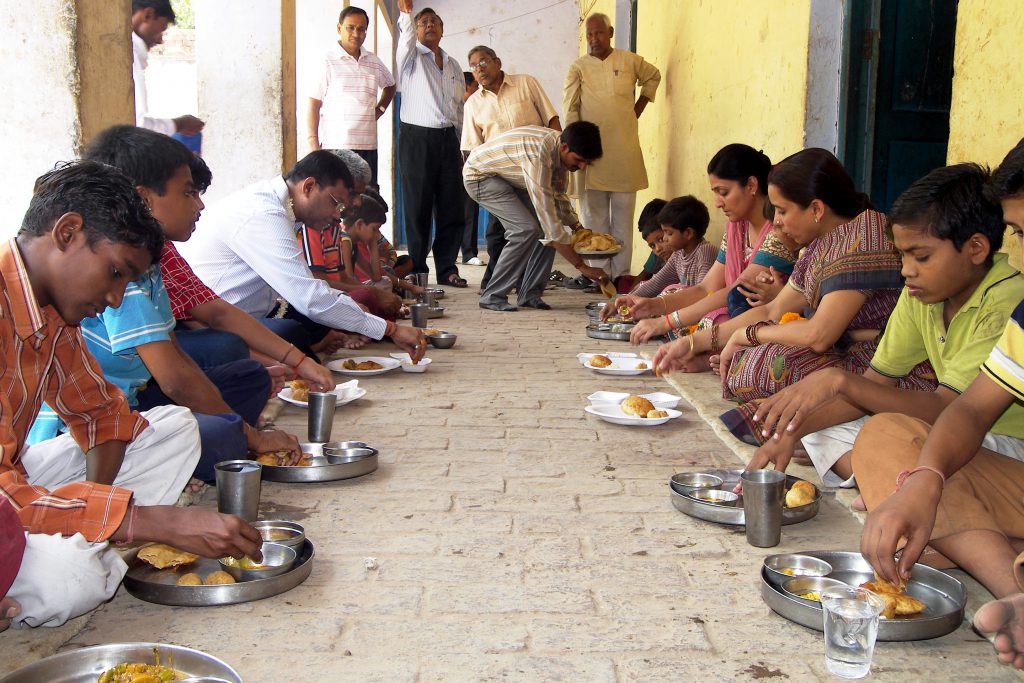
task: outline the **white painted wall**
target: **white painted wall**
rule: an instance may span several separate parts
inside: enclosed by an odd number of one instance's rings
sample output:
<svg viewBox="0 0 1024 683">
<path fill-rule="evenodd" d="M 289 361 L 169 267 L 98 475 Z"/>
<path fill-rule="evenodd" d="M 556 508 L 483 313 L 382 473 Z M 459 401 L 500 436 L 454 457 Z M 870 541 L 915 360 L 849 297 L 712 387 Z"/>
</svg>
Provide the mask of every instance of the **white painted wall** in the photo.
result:
<svg viewBox="0 0 1024 683">
<path fill-rule="evenodd" d="M 0 226 L 0 239 L 11 237 L 17 232 L 30 200 L 35 178 L 52 168 L 56 162 L 74 159 L 81 135 L 75 95 L 77 84 L 74 44 L 74 18 L 70 4 L 63 0 L 35 0 L 30 3 L 0 2 L 0 71 L 3 75 L 4 107 L 0 107 L 0 130 L 6 131 L 1 146 L 7 172 L 4 182 L 0 184 L 0 206 L 4 206 L 4 219 Z"/>
<path fill-rule="evenodd" d="M 204 199 L 208 204 L 253 182 L 281 173 L 283 157 L 282 148 L 281 11 L 278 3 L 253 3 L 246 0 L 219 0 L 194 3 L 196 23 L 196 55 L 198 82 L 198 113 L 206 122 L 203 139 L 203 157 L 213 172 L 214 180 Z"/>
<path fill-rule="evenodd" d="M 804 147 L 819 147 L 837 153 L 839 112 L 840 80 L 843 58 L 844 0 L 812 0 L 810 19 Z"/>
<path fill-rule="evenodd" d="M 476 45 L 486 45 L 494 49 L 502 61 L 504 71 L 508 73 L 527 73 L 537 78 L 557 110 L 561 111 L 562 85 L 570 63 L 578 57 L 577 35 L 579 10 L 577 0 L 518 0 L 514 2 L 488 2 L 480 0 L 417 0 L 416 11 L 428 6 L 433 8 L 444 21 L 444 35 L 440 45 L 467 71 L 467 52 Z"/>
</svg>

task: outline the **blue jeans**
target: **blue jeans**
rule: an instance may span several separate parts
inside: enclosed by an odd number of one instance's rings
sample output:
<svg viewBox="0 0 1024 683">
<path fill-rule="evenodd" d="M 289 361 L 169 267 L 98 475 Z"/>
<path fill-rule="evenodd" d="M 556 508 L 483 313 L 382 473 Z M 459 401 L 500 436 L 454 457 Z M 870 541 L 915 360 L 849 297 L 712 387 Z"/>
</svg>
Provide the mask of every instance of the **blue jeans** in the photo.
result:
<svg viewBox="0 0 1024 683">
<path fill-rule="evenodd" d="M 219 391 L 223 399 L 235 413 L 210 415 L 193 413 L 199 426 L 202 454 L 193 476 L 209 483 L 214 481 L 214 464 L 225 460 L 248 459 L 248 450 L 242 422 L 255 425 L 267 400 L 271 386 L 269 374 L 259 362 L 252 360 L 240 360 L 203 371 Z M 154 407 L 173 403 L 154 381 L 147 388 L 137 394 L 138 410 L 143 411 Z"/>
<path fill-rule="evenodd" d="M 249 359 L 250 355 L 249 347 L 242 338 L 232 333 L 215 330 L 210 328 L 190 329 L 179 323 L 175 331 L 175 336 L 180 346 L 196 363 L 201 369 L 206 370 L 235 361 Z"/>
</svg>

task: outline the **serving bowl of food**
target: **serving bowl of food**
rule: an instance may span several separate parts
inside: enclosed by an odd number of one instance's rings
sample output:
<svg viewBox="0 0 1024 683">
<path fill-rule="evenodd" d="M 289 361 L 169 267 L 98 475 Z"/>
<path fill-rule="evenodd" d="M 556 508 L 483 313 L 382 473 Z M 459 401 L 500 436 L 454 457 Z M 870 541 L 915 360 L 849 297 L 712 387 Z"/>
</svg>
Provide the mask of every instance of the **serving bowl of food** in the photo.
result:
<svg viewBox="0 0 1024 683">
<path fill-rule="evenodd" d="M 822 592 L 830 588 L 849 585 L 840 580 L 818 576 L 800 576 L 791 578 L 784 582 L 781 587 L 784 591 L 793 597 L 814 603 L 820 602 L 820 596 Z"/>
<path fill-rule="evenodd" d="M 832 573 L 832 566 L 825 560 L 807 555 L 790 553 L 768 555 L 763 562 L 767 576 L 775 585 L 780 586 L 785 582 L 794 577 L 825 577 Z"/>
<path fill-rule="evenodd" d="M 433 330 L 434 334 L 432 334 L 425 332 L 428 343 L 429 343 L 436 348 L 445 349 L 451 349 L 455 344 L 457 339 L 457 335 L 446 331 L 438 330 Z"/>
<path fill-rule="evenodd" d="M 739 499 L 739 495 L 731 491 L 703 488 L 686 491 L 685 495 L 707 504 L 726 506 L 735 506 Z"/>
<path fill-rule="evenodd" d="M 289 570 L 295 562 L 297 555 L 294 548 L 278 543 L 264 542 L 261 548 L 263 559 L 258 563 L 246 556 L 239 560 L 229 557 L 220 559 L 219 563 L 223 570 L 239 581 L 249 581 L 277 576 Z"/>
<path fill-rule="evenodd" d="M 304 542 L 305 535 L 303 526 L 294 522 L 282 520 L 261 520 L 252 523 L 253 527 L 259 531 L 264 542 L 274 543 L 296 548 Z"/>
</svg>

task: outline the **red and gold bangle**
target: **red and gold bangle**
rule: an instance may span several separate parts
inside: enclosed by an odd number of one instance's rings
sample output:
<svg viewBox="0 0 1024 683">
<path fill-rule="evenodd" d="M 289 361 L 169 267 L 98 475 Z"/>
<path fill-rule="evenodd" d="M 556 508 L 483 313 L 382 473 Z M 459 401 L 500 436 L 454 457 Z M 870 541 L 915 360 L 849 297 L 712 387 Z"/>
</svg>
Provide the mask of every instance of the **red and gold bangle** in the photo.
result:
<svg viewBox="0 0 1024 683">
<path fill-rule="evenodd" d="M 384 336 L 390 337 L 393 336 L 397 328 L 397 326 L 394 322 L 390 321 L 385 321 L 385 329 Z"/>
<path fill-rule="evenodd" d="M 719 347 L 719 334 L 720 330 L 718 325 L 712 325 L 711 329 L 710 350 L 710 354 L 718 354 L 721 350 Z"/>
<path fill-rule="evenodd" d="M 669 315 L 665 314 L 663 317 L 670 331 L 676 329 L 673 325 Z"/>
<path fill-rule="evenodd" d="M 752 346 L 759 346 L 760 342 L 757 335 L 758 329 L 769 324 L 767 321 L 760 321 L 748 326 L 745 330 L 746 338 L 751 345 Z"/>
</svg>

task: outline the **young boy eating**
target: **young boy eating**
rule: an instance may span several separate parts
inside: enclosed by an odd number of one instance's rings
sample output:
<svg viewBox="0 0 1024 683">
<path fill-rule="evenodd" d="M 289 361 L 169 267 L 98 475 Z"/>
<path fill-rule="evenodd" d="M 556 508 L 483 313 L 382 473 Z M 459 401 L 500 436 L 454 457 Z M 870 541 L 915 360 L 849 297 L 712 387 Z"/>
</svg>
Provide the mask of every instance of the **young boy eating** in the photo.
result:
<svg viewBox="0 0 1024 683">
<path fill-rule="evenodd" d="M 826 486 L 854 487 L 850 450 L 869 415 L 896 411 L 930 423 L 974 380 L 1018 302 L 1024 297 L 1024 279 L 1008 262 L 1006 254 L 996 253 L 1002 243 L 1004 228 L 1000 206 L 984 196 L 988 172 L 974 164 L 961 164 L 938 169 L 917 181 L 897 199 L 890 213 L 894 243 L 902 256 L 902 273 L 907 283 L 891 315 L 875 355 L 863 376 L 833 368 L 818 371 L 764 401 L 753 418 L 761 430 L 753 435 L 765 439 L 747 468 L 763 468 L 770 462 L 784 470 L 800 441 Z M 1024 407 L 1015 407 L 986 436 L 986 446 L 1009 455 L 1024 452 Z M 899 389 L 896 382 L 924 360 L 931 362 L 939 385 L 933 392 Z"/>
<path fill-rule="evenodd" d="M 715 259 L 717 249 L 704 239 L 710 218 L 706 206 L 693 196 L 682 196 L 670 201 L 658 212 L 657 221 L 662 231 L 663 250 L 672 250 L 664 267 L 634 290 L 635 295 L 643 297 L 657 296 L 667 288 L 689 287 L 702 281 Z"/>
</svg>

